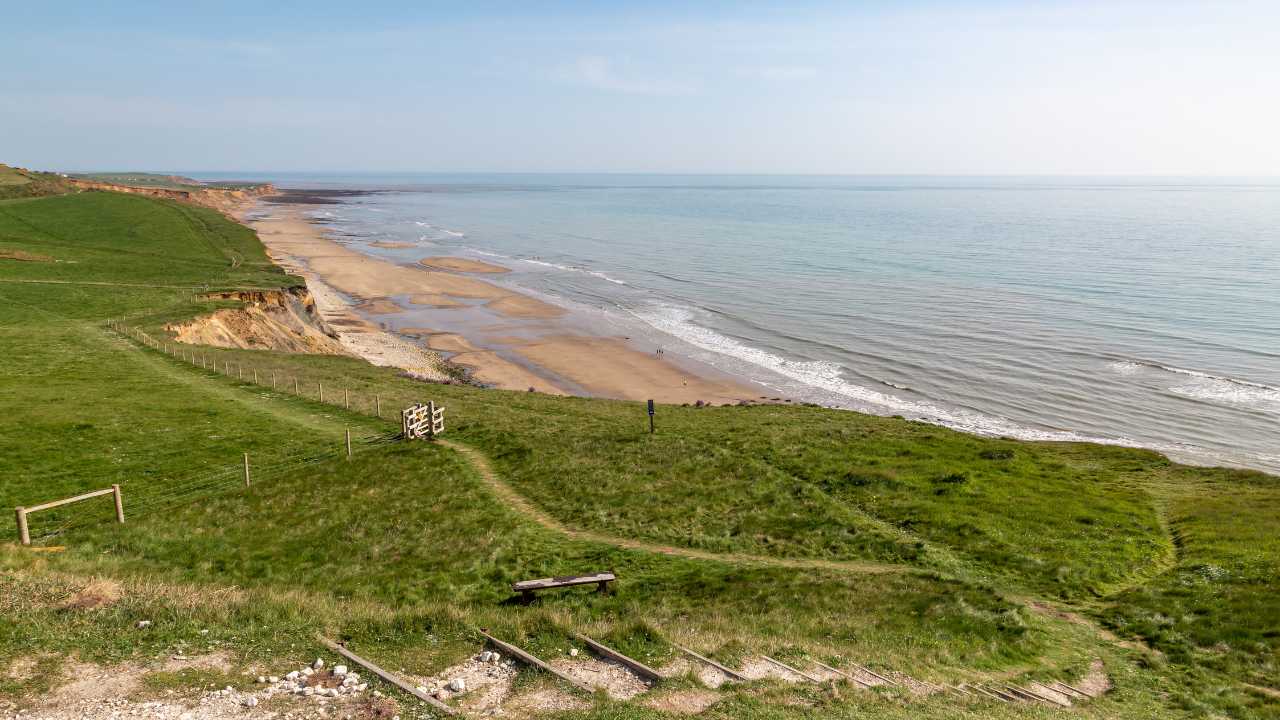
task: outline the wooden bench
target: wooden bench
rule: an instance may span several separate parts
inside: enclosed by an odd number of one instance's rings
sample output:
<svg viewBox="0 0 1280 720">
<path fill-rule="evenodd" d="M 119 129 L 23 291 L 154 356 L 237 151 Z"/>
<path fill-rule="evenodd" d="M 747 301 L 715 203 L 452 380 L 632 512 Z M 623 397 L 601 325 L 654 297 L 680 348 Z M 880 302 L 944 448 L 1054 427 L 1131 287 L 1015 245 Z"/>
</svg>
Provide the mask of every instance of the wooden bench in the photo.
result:
<svg viewBox="0 0 1280 720">
<path fill-rule="evenodd" d="M 608 589 L 608 583 L 615 581 L 617 577 L 611 572 L 601 572 L 596 574 L 577 576 L 566 576 L 529 580 L 516 582 L 512 586 L 513 591 L 520 593 L 522 598 L 526 601 L 531 601 L 535 592 L 541 590 L 585 585 L 596 584 L 600 593 L 606 593 Z"/>
</svg>

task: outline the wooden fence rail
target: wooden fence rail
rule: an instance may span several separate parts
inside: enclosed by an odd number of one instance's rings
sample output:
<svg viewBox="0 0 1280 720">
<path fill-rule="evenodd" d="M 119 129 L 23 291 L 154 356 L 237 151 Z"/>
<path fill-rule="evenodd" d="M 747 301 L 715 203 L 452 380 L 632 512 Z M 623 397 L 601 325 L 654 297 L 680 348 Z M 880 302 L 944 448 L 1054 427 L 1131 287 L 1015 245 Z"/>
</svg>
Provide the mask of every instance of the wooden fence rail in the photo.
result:
<svg viewBox="0 0 1280 720">
<path fill-rule="evenodd" d="M 17 506 L 15 510 L 19 539 L 22 545 L 31 545 L 28 517 L 31 513 L 54 508 L 109 494 L 113 495 L 116 519 L 121 524 L 125 523 L 122 494 L 119 484 L 114 484 L 109 488 L 91 492 L 68 498 L 53 501 L 29 507 Z"/>
</svg>

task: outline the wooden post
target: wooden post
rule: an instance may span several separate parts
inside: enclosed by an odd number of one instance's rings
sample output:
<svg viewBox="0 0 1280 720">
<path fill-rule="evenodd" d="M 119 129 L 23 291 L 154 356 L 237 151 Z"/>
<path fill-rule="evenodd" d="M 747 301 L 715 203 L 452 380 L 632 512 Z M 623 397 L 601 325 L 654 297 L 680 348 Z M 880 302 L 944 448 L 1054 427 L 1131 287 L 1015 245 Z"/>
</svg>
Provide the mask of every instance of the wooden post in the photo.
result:
<svg viewBox="0 0 1280 720">
<path fill-rule="evenodd" d="M 398 677 L 325 637 L 317 635 L 317 637 L 326 647 L 351 661 L 364 667 L 380 678 L 428 704 L 437 711 L 448 716 L 457 716 L 457 711 L 434 697 L 418 689 L 412 684 L 406 682 Z"/>
<path fill-rule="evenodd" d="M 349 401 L 349 389 L 344 388 L 344 409 L 349 409 L 350 406 Z"/>
<path fill-rule="evenodd" d="M 296 395 L 300 394 L 298 380 L 295 376 L 294 380 L 294 384 L 295 394 Z"/>
<path fill-rule="evenodd" d="M 30 545 L 31 543 L 25 508 L 20 506 L 15 508 L 19 538 L 22 545 Z"/>
<path fill-rule="evenodd" d="M 243 380 L 243 370 L 242 365 L 238 364 L 238 379 Z"/>
<path fill-rule="evenodd" d="M 351 435 L 350 429 L 348 428 L 345 433 L 346 437 L 346 444 L 347 458 L 350 460 L 352 456 Z"/>
<path fill-rule="evenodd" d="M 318 381 L 319 395 L 319 402 L 323 403 L 324 401 L 323 386 L 322 381 Z"/>
<path fill-rule="evenodd" d="M 381 417 L 381 412 L 380 395 L 375 393 L 376 416 L 380 419 Z"/>
<path fill-rule="evenodd" d="M 272 386 L 273 390 L 277 389 L 277 376 L 276 371 L 272 370 Z"/>
<path fill-rule="evenodd" d="M 244 473 L 245 483 L 246 487 L 250 487 L 250 473 L 249 456 L 246 451 L 243 455 Z"/>
<path fill-rule="evenodd" d="M 256 367 L 253 371 L 253 382 L 255 385 L 258 384 L 258 373 L 256 369 Z"/>
<path fill-rule="evenodd" d="M 119 483 L 111 485 L 115 509 L 116 519 L 118 523 L 122 524 L 125 522 L 121 489 Z"/>
</svg>

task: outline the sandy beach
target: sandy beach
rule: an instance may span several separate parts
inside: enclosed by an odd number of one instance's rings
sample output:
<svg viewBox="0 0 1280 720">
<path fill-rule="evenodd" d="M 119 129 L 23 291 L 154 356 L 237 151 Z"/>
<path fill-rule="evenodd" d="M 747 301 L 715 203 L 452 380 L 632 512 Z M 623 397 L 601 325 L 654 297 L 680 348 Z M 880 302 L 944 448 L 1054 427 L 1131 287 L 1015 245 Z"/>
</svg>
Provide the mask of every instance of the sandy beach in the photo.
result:
<svg viewBox="0 0 1280 720">
<path fill-rule="evenodd" d="M 637 400 L 652 399 L 665 403 L 729 403 L 757 399 L 762 393 L 748 384 L 691 369 L 691 362 L 634 348 L 625 338 L 590 335 L 564 321 L 566 309 L 478 278 L 472 274 L 499 276 L 509 271 L 501 265 L 465 258 L 438 256 L 422 258 L 416 265 L 405 265 L 363 254 L 325 236 L 323 228 L 305 219 L 306 206 L 275 205 L 271 217 L 243 221 L 258 232 L 275 261 L 306 279 L 325 321 L 338 332 L 347 350 L 383 365 L 399 365 L 425 377 L 443 378 L 441 370 L 423 367 L 441 356 L 469 369 L 477 381 L 497 388 Z M 389 333 L 381 328 L 405 313 L 428 313 L 428 322 Z M 468 324 L 460 313 L 469 313 L 487 318 Z"/>
</svg>

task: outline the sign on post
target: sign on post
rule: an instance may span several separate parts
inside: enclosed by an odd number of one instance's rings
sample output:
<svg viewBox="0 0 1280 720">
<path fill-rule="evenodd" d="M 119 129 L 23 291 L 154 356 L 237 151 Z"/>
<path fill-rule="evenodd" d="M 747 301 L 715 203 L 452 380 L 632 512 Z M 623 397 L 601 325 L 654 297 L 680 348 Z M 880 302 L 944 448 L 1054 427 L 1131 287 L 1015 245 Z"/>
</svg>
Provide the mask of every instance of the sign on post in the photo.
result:
<svg viewBox="0 0 1280 720">
<path fill-rule="evenodd" d="M 655 432 L 654 425 L 655 406 L 654 400 L 649 399 L 647 405 L 651 434 Z"/>
</svg>

